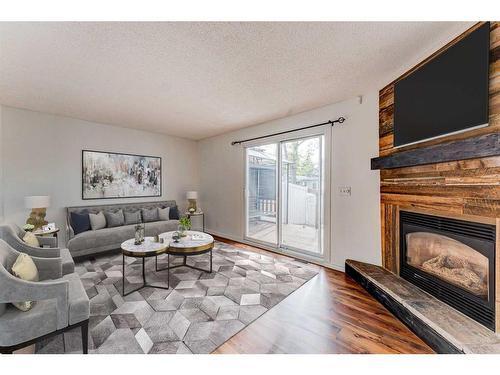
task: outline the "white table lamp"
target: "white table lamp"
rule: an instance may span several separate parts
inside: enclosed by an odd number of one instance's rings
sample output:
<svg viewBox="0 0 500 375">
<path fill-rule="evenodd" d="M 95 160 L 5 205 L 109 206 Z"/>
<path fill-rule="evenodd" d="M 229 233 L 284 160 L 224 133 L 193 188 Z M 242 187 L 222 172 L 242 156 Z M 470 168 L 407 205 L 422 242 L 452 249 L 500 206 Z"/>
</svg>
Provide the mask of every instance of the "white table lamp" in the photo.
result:
<svg viewBox="0 0 500 375">
<path fill-rule="evenodd" d="M 46 208 L 50 206 L 50 196 L 26 196 L 24 200 L 25 200 L 25 207 L 32 210 L 29 216 L 25 223 L 34 225 L 34 230 L 38 229 L 47 224 L 47 221 L 45 220 L 46 212 Z"/>
</svg>

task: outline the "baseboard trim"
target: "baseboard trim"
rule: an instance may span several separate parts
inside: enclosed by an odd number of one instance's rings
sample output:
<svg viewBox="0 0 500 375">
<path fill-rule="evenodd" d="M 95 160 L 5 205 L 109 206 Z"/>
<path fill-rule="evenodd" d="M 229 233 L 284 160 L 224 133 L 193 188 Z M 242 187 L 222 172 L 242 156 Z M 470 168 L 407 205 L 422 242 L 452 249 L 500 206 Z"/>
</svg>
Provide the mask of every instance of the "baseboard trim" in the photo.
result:
<svg viewBox="0 0 500 375">
<path fill-rule="evenodd" d="M 235 236 L 220 232 L 208 229 L 205 229 L 205 232 L 214 236 L 220 237 L 226 239 L 238 242 L 244 243 L 243 239 Z"/>
<path fill-rule="evenodd" d="M 321 266 L 341 272 L 345 273 L 345 269 L 344 265 L 332 264 L 333 263 L 324 262 L 308 258 L 300 258 L 296 256 L 280 251 L 278 249 L 260 244 L 255 243 L 236 236 L 230 235 L 212 230 L 206 228 L 205 232 L 217 237 L 230 240 L 265 250 L 274 253 L 292 258 L 300 259 L 308 262 L 314 264 Z"/>
</svg>

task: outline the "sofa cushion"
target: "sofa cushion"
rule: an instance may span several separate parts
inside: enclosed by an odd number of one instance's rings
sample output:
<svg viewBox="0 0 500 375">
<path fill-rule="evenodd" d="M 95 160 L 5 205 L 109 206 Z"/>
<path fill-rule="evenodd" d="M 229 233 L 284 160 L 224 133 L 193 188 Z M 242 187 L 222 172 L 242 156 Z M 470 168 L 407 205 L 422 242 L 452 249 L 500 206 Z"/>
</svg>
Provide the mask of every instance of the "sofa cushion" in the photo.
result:
<svg viewBox="0 0 500 375">
<path fill-rule="evenodd" d="M 34 338 L 42 336 L 57 330 L 57 308 L 55 299 L 38 301 L 30 311 L 21 314 L 18 309 L 11 305 L 8 305 L 0 320 L 0 346 L 10 346 L 25 342 Z"/>
<path fill-rule="evenodd" d="M 71 212 L 70 220 L 71 222 L 71 226 L 75 235 L 91 229 L 89 214 L 87 210 L 84 210 L 80 212 Z"/>
<path fill-rule="evenodd" d="M 158 216 L 158 209 L 156 208 L 149 209 L 143 208 L 142 210 L 141 208 L 142 218 L 143 222 L 147 223 L 148 222 L 153 222 L 158 221 L 159 217 Z"/>
<path fill-rule="evenodd" d="M 111 228 L 112 227 L 123 226 L 125 222 L 124 216 L 123 213 L 123 209 L 122 211 L 121 209 L 116 212 L 112 212 L 108 211 L 104 213 L 106 220 L 107 227 Z"/>
<path fill-rule="evenodd" d="M 135 232 L 135 224 L 118 227 L 106 228 L 95 231 L 89 231 L 81 233 L 68 241 L 68 247 L 71 253 L 76 253 L 90 249 L 109 248 L 119 249 L 122 242 L 129 239 L 134 238 Z M 168 221 L 160 221 L 147 223 L 145 226 L 145 236 L 154 236 L 161 233 L 178 230 L 179 220 L 170 220 Z"/>
<path fill-rule="evenodd" d="M 114 245 L 116 249 L 119 249 L 122 242 L 130 238 L 134 238 L 135 232 L 135 225 L 125 225 L 125 226 L 110 228 L 106 228 L 94 231 L 89 231 L 79 234 L 68 241 L 68 247 L 71 252 L 76 252 L 88 249 L 107 247 Z"/>
<path fill-rule="evenodd" d="M 131 211 L 133 212 L 125 211 L 124 213 L 125 225 L 136 224 L 138 224 L 142 222 L 141 217 L 141 213 L 138 209 L 137 211 Z"/>
<path fill-rule="evenodd" d="M 163 208 L 158 208 L 158 213 L 160 222 L 161 221 L 167 221 L 171 218 L 169 216 L 170 208 L 171 207 L 167 207 Z"/>
<path fill-rule="evenodd" d="M 172 206 L 174 207 L 170 207 L 169 214 L 170 221 L 171 220 L 179 220 L 180 216 L 179 215 L 179 211 L 177 206 Z"/>
<path fill-rule="evenodd" d="M 167 221 L 159 221 L 145 224 L 145 235 L 148 236 L 155 236 L 165 232 L 174 231 L 178 229 L 179 222 L 176 220 L 171 220 Z"/>
<path fill-rule="evenodd" d="M 89 212 L 89 216 L 91 227 L 93 231 L 105 228 L 106 226 L 106 219 L 102 211 L 96 214 L 90 213 Z"/>
</svg>

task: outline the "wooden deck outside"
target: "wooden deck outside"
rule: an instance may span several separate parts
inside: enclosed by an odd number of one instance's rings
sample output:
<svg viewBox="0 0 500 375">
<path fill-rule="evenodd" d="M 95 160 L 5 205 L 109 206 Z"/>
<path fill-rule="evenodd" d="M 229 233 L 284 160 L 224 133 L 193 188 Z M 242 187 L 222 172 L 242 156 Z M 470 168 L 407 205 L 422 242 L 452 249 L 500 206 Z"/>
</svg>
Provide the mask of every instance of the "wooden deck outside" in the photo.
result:
<svg viewBox="0 0 500 375">
<path fill-rule="evenodd" d="M 315 253 L 319 252 L 318 242 L 319 238 L 319 229 L 310 226 L 293 224 L 282 224 L 283 236 L 282 234 L 283 244 L 292 247 L 309 251 Z M 258 220 L 259 221 L 252 222 L 249 227 L 249 235 L 253 238 L 266 242 L 272 243 L 276 243 L 276 224 L 268 221 Z"/>
</svg>

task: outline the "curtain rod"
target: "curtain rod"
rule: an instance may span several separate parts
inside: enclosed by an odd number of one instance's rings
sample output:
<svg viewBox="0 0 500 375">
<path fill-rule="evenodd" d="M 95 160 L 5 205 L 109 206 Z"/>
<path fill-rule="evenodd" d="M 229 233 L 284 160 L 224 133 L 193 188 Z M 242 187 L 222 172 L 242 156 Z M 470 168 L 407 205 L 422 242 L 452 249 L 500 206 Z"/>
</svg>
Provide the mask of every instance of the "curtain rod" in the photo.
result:
<svg viewBox="0 0 500 375">
<path fill-rule="evenodd" d="M 328 124 L 332 126 L 336 123 L 342 124 L 345 120 L 345 118 L 343 117 L 339 117 L 338 119 L 334 120 L 330 120 L 326 122 L 321 123 L 300 128 L 271 134 L 247 139 L 235 141 L 231 142 L 231 145 L 236 145 L 255 140 L 257 140 L 270 137 L 289 133 L 312 128 L 325 125 L 329 125 Z"/>
</svg>

